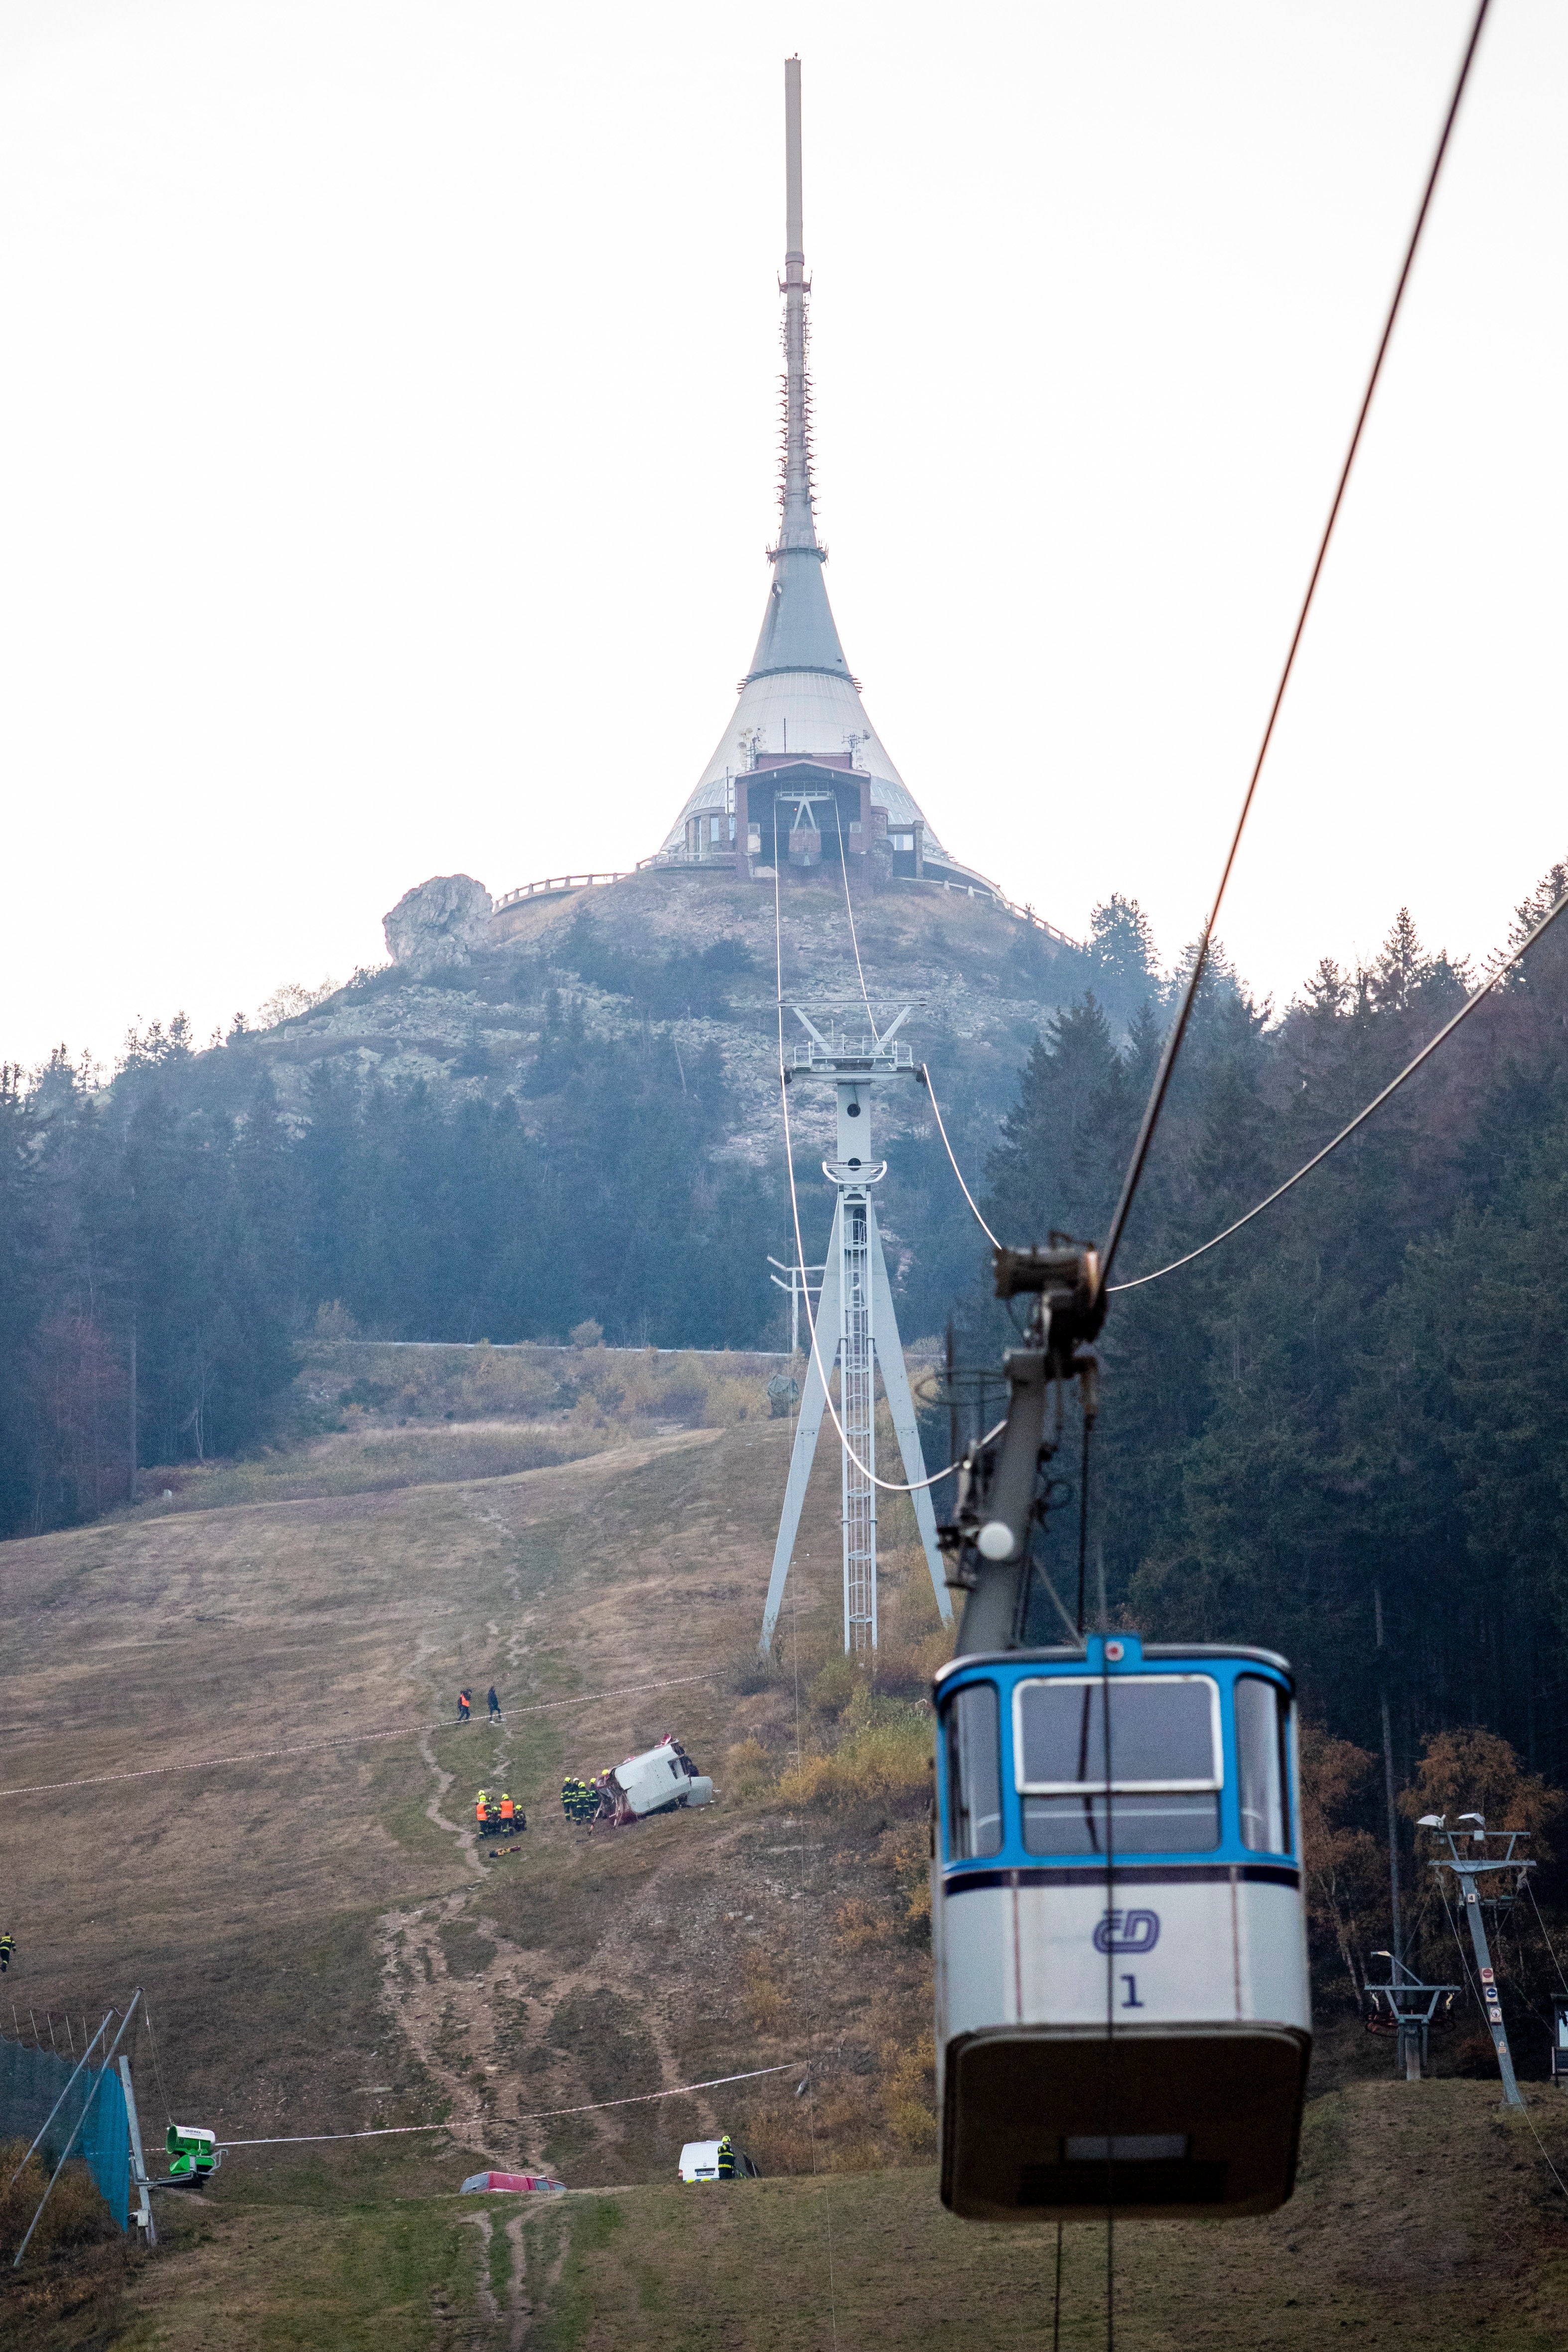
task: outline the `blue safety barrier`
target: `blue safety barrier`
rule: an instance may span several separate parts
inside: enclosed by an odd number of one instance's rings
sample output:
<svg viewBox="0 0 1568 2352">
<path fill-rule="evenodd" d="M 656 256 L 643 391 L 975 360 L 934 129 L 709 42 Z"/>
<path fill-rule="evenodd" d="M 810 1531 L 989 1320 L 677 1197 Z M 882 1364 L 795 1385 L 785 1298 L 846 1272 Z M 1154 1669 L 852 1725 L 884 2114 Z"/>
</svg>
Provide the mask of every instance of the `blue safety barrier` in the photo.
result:
<svg viewBox="0 0 1568 2352">
<path fill-rule="evenodd" d="M 120 2229 L 128 2227 L 130 2176 L 129 2123 L 121 2083 L 116 2070 L 89 2066 L 82 2069 L 49 2126 L 39 2152 L 52 2170 L 81 2122 L 72 2153 L 85 2160 Z M 75 2071 L 70 2060 L 0 2035 L 0 2140 L 29 2144 L 45 2125 Z"/>
</svg>

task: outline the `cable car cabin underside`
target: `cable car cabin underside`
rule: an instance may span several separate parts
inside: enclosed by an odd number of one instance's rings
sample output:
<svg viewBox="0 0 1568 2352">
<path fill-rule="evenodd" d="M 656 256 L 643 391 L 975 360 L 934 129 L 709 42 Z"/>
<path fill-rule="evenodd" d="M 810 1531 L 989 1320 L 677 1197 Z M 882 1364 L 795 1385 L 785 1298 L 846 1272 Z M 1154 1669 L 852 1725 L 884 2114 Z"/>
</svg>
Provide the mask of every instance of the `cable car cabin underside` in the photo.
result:
<svg viewBox="0 0 1568 2352">
<path fill-rule="evenodd" d="M 1285 1662 L 1268 1652 L 1205 1646 L 1150 1648 L 1129 1635 L 1090 1638 L 1087 1653 L 1055 1648 L 959 1658 L 937 1678 L 940 1828 L 932 1893 L 943 2202 L 973 2219 L 1052 2220 L 1112 2205 L 1156 2217 L 1259 2214 L 1283 2203 L 1293 2187 L 1311 2032 L 1300 1857 L 1291 1680 Z"/>
</svg>

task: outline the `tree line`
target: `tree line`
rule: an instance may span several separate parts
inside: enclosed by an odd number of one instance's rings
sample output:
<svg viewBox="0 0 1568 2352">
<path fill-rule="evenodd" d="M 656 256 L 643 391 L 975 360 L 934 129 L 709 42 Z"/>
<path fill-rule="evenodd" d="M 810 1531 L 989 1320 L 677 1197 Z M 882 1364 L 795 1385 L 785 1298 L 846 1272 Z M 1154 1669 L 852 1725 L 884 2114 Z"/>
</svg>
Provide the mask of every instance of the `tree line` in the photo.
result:
<svg viewBox="0 0 1568 2352">
<path fill-rule="evenodd" d="M 1301 1664 L 1310 1706 L 1338 1731 L 1374 1748 L 1386 1693 L 1402 1780 L 1443 1726 L 1485 1724 L 1513 1745 L 1529 1769 L 1568 1779 L 1568 1395 L 1563 1377 L 1568 1327 L 1568 924 L 1553 929 L 1404 1089 L 1321 1169 L 1243 1232 L 1184 1269 L 1113 1297 L 1100 1345 L 1107 1377 L 1092 1457 L 1091 1519 L 1113 1610 L 1156 1636 L 1242 1640 L 1281 1650 Z M 1209 973 L 1113 1278 L 1131 1282 L 1205 1243 L 1312 1155 L 1405 1065 L 1475 985 L 1472 972 L 1423 946 L 1403 911 L 1370 968 L 1347 972 L 1327 961 L 1279 1019 L 1219 961 Z M 1143 1001 L 1120 1029 L 1089 992 L 1052 1019 L 1030 1055 L 988 1170 L 987 1220 L 1008 1239 L 1103 1234 L 1158 1055 L 1172 993 L 1145 935 Z M 1568 888 L 1568 868 L 1555 867 L 1516 912 L 1515 945 Z M 1076 1574 L 1076 1488 L 1048 1548 L 1057 1572 Z M 963 1349 L 983 1361 L 995 1317 L 971 1302 Z"/>
<path fill-rule="evenodd" d="M 1568 1336 L 1568 934 L 1552 934 L 1371 1125 L 1278 1207 L 1195 1265 L 1116 1298 L 1106 1328 L 1093 1515 L 1112 1604 L 1158 1633 L 1251 1639 L 1299 1659 L 1315 1705 L 1339 1733 L 1374 1746 L 1384 1690 L 1406 1759 L 1435 1726 L 1484 1721 L 1536 1769 L 1567 1779 L 1568 1406 L 1560 1370 Z M 268 1440 L 320 1305 L 340 1300 L 366 1334 L 418 1339 L 558 1339 L 589 1318 L 619 1344 L 780 1345 L 764 1253 L 789 1254 L 784 1171 L 722 1149 L 743 1118 L 712 1048 L 689 1049 L 651 1018 L 633 1039 L 595 1038 L 568 995 L 551 993 L 523 1087 L 458 1098 L 421 1083 L 396 1090 L 321 1061 L 301 1115 L 281 1113 L 255 1038 L 199 1054 L 182 1022 L 133 1039 L 111 1087 L 88 1085 L 61 1051 L 42 1072 L 0 1080 L 0 1532 L 21 1533 L 85 1519 L 123 1499 L 139 1467 L 244 1451 Z M 1322 965 L 1279 1017 L 1217 959 L 1209 971 L 1116 1276 L 1133 1278 L 1202 1242 L 1308 1157 L 1396 1071 L 1464 996 L 1472 975 L 1422 944 L 1404 914 L 1367 970 Z M 1076 996 L 1044 1024 L 1005 1113 L 945 1080 L 943 1110 L 993 1228 L 1011 1240 L 1103 1233 L 1177 986 L 1131 901 L 1098 909 Z M 995 1369 L 1006 1328 L 986 1295 L 985 1254 L 934 1136 L 893 1144 L 882 1212 L 907 1338 L 932 1332 L 953 1312 L 962 1362 Z M 1568 880 L 1555 868 L 1517 916 L 1531 926 Z M 819 1226 L 821 1180 L 803 1150 L 798 1178 Z M 941 1409 L 928 1416 L 933 1461 L 949 1431 Z M 722 983 L 705 971 L 678 977 L 685 992 Z"/>
<path fill-rule="evenodd" d="M 127 1497 L 137 1468 L 243 1452 L 268 1439 L 319 1305 L 338 1300 L 363 1330 L 386 1339 L 556 1339 L 590 1318 L 619 1344 L 752 1346 L 772 1310 L 759 1275 L 760 1238 L 783 1231 L 783 1177 L 712 1159 L 733 1119 L 712 1050 L 683 1055 L 668 1034 L 628 1044 L 592 1038 L 572 1005 L 552 999 L 525 1097 L 443 1099 L 426 1083 L 394 1090 L 321 1062 L 311 1074 L 305 1117 L 281 1115 L 266 1066 L 241 1033 L 224 1049 L 197 1054 L 179 1020 L 133 1039 L 111 1087 L 87 1085 L 61 1049 L 31 1081 L 13 1067 L 0 1074 L 0 1533 L 29 1532 L 88 1518 Z"/>
</svg>

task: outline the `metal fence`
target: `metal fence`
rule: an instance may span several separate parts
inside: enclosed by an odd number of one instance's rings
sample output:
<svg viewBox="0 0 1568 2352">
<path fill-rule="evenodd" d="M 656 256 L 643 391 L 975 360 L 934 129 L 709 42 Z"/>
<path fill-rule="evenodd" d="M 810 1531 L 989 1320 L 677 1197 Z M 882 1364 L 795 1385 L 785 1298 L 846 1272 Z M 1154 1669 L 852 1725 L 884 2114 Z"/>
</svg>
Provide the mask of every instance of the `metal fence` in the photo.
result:
<svg viewBox="0 0 1568 2352">
<path fill-rule="evenodd" d="M 118 2074 L 109 2068 L 84 2066 L 50 2123 L 39 2152 L 52 2169 L 87 2109 L 72 2154 L 83 2158 L 121 2231 L 128 2226 L 130 2173 L 129 2125 L 122 2086 Z M 0 2035 L 0 2142 L 18 2140 L 28 2145 L 43 2127 L 74 2072 L 71 2061 Z"/>
</svg>

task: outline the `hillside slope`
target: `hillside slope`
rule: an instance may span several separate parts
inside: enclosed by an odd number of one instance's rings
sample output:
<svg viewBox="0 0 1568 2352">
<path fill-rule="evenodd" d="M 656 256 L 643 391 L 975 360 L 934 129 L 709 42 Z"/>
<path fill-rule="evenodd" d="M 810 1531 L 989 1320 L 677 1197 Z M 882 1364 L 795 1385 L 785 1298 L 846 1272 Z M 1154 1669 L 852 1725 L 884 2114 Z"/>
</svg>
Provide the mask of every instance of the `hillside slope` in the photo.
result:
<svg viewBox="0 0 1568 2352">
<path fill-rule="evenodd" d="M 942 2210 L 930 2168 L 763 2181 L 729 2193 L 661 2187 L 571 2196 L 540 2213 L 502 2198 L 403 2203 L 328 2195 L 325 2213 L 253 2193 L 212 2215 L 208 2242 L 143 2279 L 134 2299 L 163 2352 L 205 2352 L 215 2338 L 329 2346 L 341 2352 L 426 2352 L 426 2347 L 528 2347 L 528 2352 L 1017 2352 L 1052 2343 L 1055 2233 L 962 2223 Z M 1230 2225 L 1122 2222 L 1116 2234 L 1114 2338 L 1121 2352 L 1316 2352 L 1351 2341 L 1403 2352 L 1558 2352 L 1568 2268 L 1568 2221 L 1525 2121 L 1504 2117 L 1489 2085 L 1455 2082 L 1407 2089 L 1386 2081 L 1325 2096 L 1310 2110 L 1300 2187 L 1281 2214 Z M 1095 2352 L 1106 2343 L 1104 2221 L 1088 2219 L 1065 2230 L 1060 2345 Z M 1568 2149 L 1568 2121 L 1538 2092 L 1535 2119 L 1561 2165 Z"/>
<path fill-rule="evenodd" d="M 700 867 L 634 873 L 613 885 L 525 900 L 494 917 L 488 945 L 462 964 L 425 975 L 395 963 L 278 1028 L 230 1041 L 239 1059 L 265 1062 L 288 1108 L 309 1114 L 308 1070 L 323 1062 L 400 1084 L 424 1078 L 462 1097 L 539 1087 L 534 1066 L 548 1027 L 550 991 L 567 993 L 595 1037 L 622 1040 L 668 1029 L 689 1059 L 709 1046 L 718 1053 L 737 1129 L 729 1149 L 756 1164 L 774 1151 L 777 1110 L 774 901 L 772 887 Z M 784 996 L 841 1004 L 862 1029 L 856 940 L 868 987 L 879 1007 L 915 1001 L 919 1011 L 905 1033 L 948 1078 L 947 1092 L 1004 1105 L 1020 1061 L 1051 1008 L 1077 994 L 1093 974 L 1084 955 L 990 900 L 914 881 L 857 896 L 852 940 L 840 875 L 827 868 L 784 878 L 781 905 Z M 924 1114 L 894 1108 L 887 1133 L 924 1129 Z"/>
<path fill-rule="evenodd" d="M 423 1434 L 426 1484 L 201 1508 L 198 1495 L 5 1549 L 14 1642 L 0 1701 L 5 1766 L 0 1867 L 20 1958 L 4 1990 L 44 2036 L 143 1985 L 157 2041 L 134 2045 L 148 2137 L 173 2110 L 238 2141 L 444 2122 L 429 2135 L 236 2150 L 203 2200 L 168 2200 L 169 2249 L 125 2278 L 117 2324 L 144 2347 L 262 2346 L 693 2346 L 1037 2343 L 1047 2249 L 1037 2235 L 971 2230 L 942 2216 L 932 2188 L 922 1882 L 928 1721 L 917 1695 L 944 1641 L 900 1505 L 886 1519 L 888 1641 L 875 1690 L 836 1660 L 838 1494 L 829 1463 L 810 1495 L 781 1675 L 761 1676 L 753 1655 L 789 1426 L 764 1419 L 626 1439 L 561 1465 L 477 1477 L 464 1426 Z M 1568 2276 L 1568 2212 L 1487 2084 L 1436 2084 L 1414 2092 L 1356 2081 L 1315 2103 L 1302 2195 L 1282 2216 L 1240 2229 L 1123 2231 L 1124 2345 L 1184 2345 L 1193 2295 L 1215 2297 L 1212 2344 L 1317 2344 L 1359 2324 L 1384 2344 L 1488 2344 L 1547 2345 L 1544 2301 Z M 569 1830 L 557 1800 L 563 1769 L 593 1770 L 669 1727 L 718 1775 L 716 1807 L 608 1836 Z M 668 2188 L 681 2140 L 728 2127 L 771 2176 L 759 2191 L 680 2197 Z M 485 2164 L 552 2167 L 584 2194 L 536 2214 L 452 2197 L 464 2174 Z M 469 1824 L 480 1781 L 522 1798 L 531 1826 L 513 1859 L 481 1862 Z M 1089 2225 L 1068 2232 L 1068 2342 L 1092 2343 L 1099 2239 Z M 35 2322 L 10 2305 L 17 2344 L 109 2343 L 103 2320 Z M 505 1727 L 451 1724 L 456 1686 L 503 1692 Z M 780 2073 L 674 2098 L 645 2095 L 770 2066 Z M 1548 2094 L 1534 2093 L 1543 2131 L 1564 2140 Z M 1430 2297 L 1419 2335 L 1409 2290 Z"/>
</svg>

